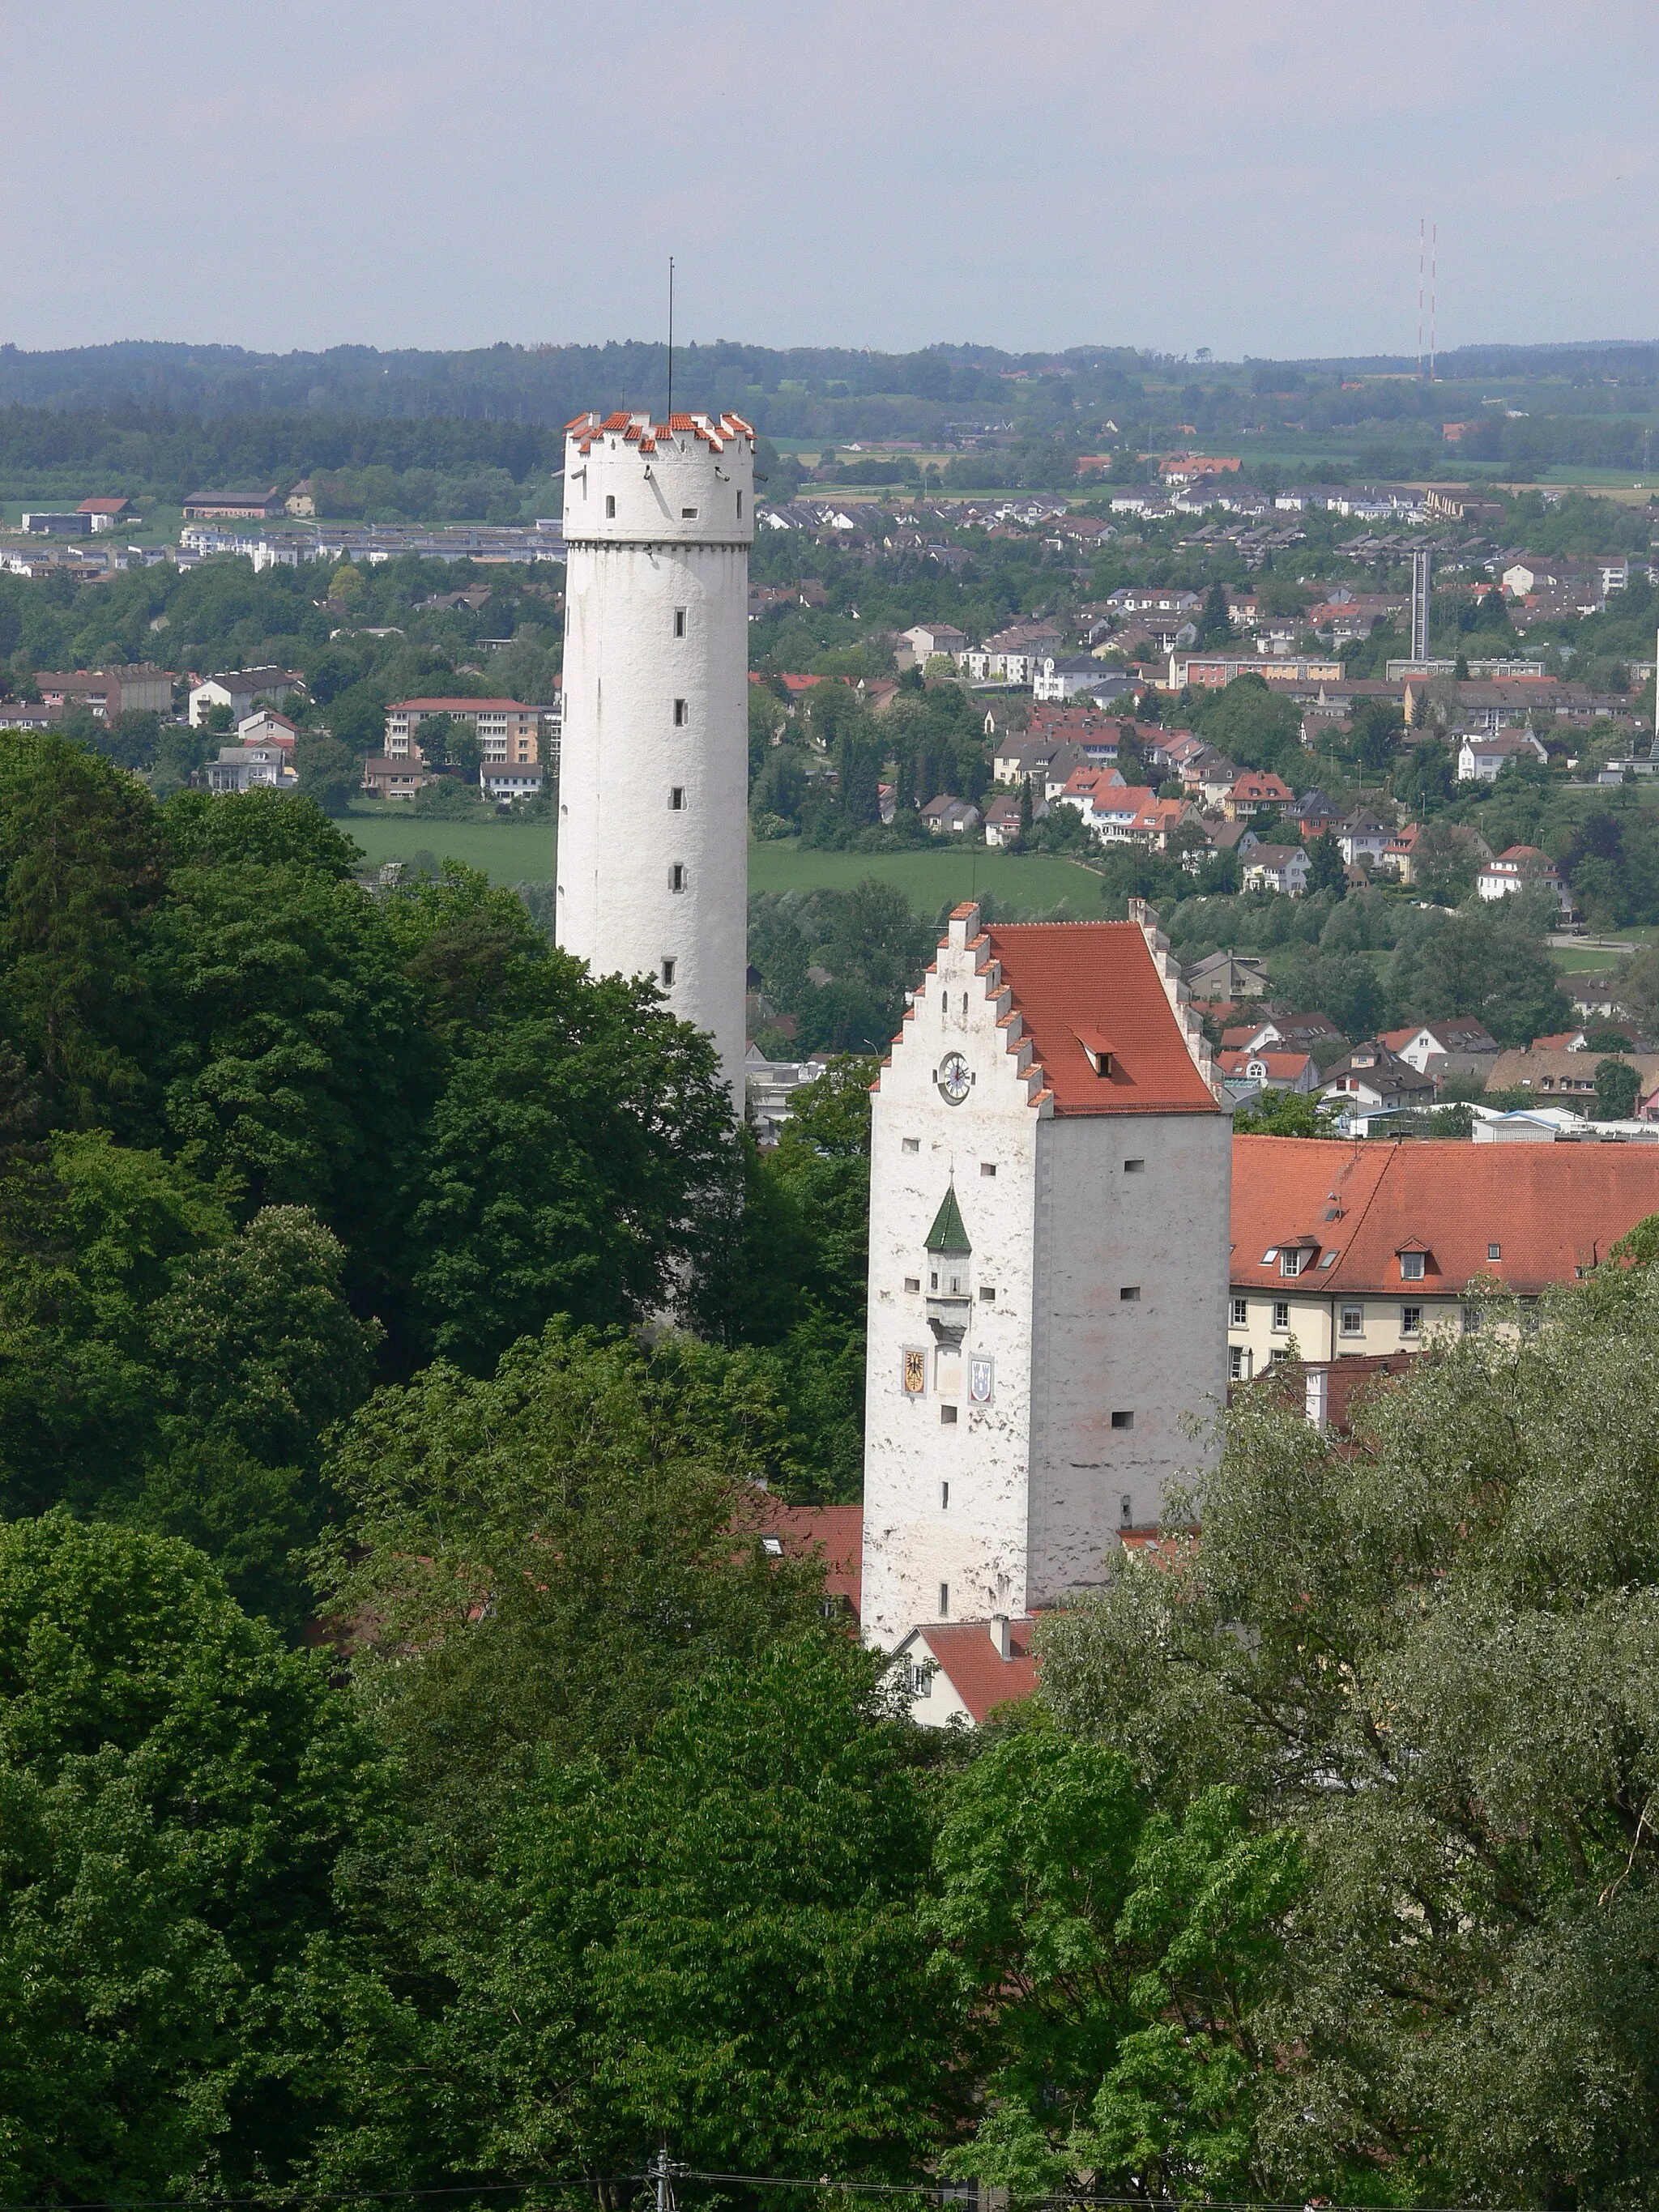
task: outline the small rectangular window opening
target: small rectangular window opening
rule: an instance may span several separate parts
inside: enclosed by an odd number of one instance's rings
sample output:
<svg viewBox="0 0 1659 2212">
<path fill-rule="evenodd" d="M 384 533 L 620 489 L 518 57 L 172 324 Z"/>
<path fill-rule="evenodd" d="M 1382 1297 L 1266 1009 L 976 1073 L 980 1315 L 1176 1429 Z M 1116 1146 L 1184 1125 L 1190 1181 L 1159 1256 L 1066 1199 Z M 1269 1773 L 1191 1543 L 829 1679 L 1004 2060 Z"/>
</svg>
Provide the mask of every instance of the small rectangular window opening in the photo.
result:
<svg viewBox="0 0 1659 2212">
<path fill-rule="evenodd" d="M 1132 1495 L 1125 1493 L 1121 1497 L 1121 1522 L 1122 1526 L 1127 1528 L 1133 1526 L 1133 1504 Z"/>
<path fill-rule="evenodd" d="M 1145 1172 L 1145 1158 L 1129 1158 L 1123 1162 L 1123 1171 L 1127 1174 L 1138 1174 Z"/>
<path fill-rule="evenodd" d="M 686 887 L 686 871 L 684 864 L 676 862 L 670 866 L 670 890 L 677 893 L 683 892 Z"/>
<path fill-rule="evenodd" d="M 673 721 L 675 726 L 685 726 L 689 722 L 689 702 L 684 698 L 676 698 L 673 703 Z"/>
<path fill-rule="evenodd" d="M 1502 1256 L 1501 1244 L 1495 1243 L 1490 1243 L 1487 1248 L 1487 1258 L 1489 1261 L 1500 1261 Z"/>
<path fill-rule="evenodd" d="M 676 962 L 673 957 L 664 957 L 660 963 L 660 977 L 663 986 L 672 988 L 675 981 Z"/>
<path fill-rule="evenodd" d="M 921 1290 L 921 1280 L 919 1277 L 906 1277 L 904 1280 L 904 1288 L 907 1293 L 919 1293 Z"/>
<path fill-rule="evenodd" d="M 686 634 L 686 609 L 678 608 L 674 611 L 673 623 L 673 634 L 676 638 L 684 638 Z"/>
<path fill-rule="evenodd" d="M 607 519 L 615 519 L 617 511 L 616 497 L 612 495 L 607 495 L 605 501 L 605 514 Z"/>
<path fill-rule="evenodd" d="M 681 517 L 684 520 L 694 520 L 697 518 L 698 509 L 695 507 L 683 507 L 681 510 Z"/>
<path fill-rule="evenodd" d="M 738 518 L 741 520 L 743 514 L 744 492 L 739 489 L 737 493 L 737 511 Z"/>
<path fill-rule="evenodd" d="M 1289 1327 L 1290 1311 L 1288 1301 L 1277 1301 L 1273 1303 L 1272 1326 L 1275 1331 L 1286 1331 Z"/>
<path fill-rule="evenodd" d="M 1345 1336 L 1358 1335 L 1363 1334 L 1363 1309 L 1357 1305 L 1346 1305 L 1341 1308 L 1340 1319 L 1340 1333 Z"/>
<path fill-rule="evenodd" d="M 1401 1255 L 1401 1269 L 1402 1279 L 1408 1281 L 1419 1281 L 1425 1279 L 1425 1255 L 1419 1252 L 1405 1252 Z"/>
<path fill-rule="evenodd" d="M 930 1289 L 936 1292 L 939 1286 L 939 1276 L 935 1270 L 930 1273 Z"/>
<path fill-rule="evenodd" d="M 1235 1327 L 1245 1327 L 1249 1322 L 1248 1301 L 1242 1297 L 1235 1297 L 1231 1302 L 1231 1325 Z"/>
<path fill-rule="evenodd" d="M 995 1285 L 980 1285 L 979 1297 L 981 1302 L 988 1304 L 994 1303 L 997 1294 Z"/>
<path fill-rule="evenodd" d="M 941 1620 L 948 1618 L 950 1608 L 950 1587 L 948 1583 L 941 1583 L 939 1587 L 939 1611 Z"/>
<path fill-rule="evenodd" d="M 670 791 L 669 807 L 670 811 L 678 811 L 685 810 L 685 793 L 684 787 L 672 787 Z"/>
<path fill-rule="evenodd" d="M 1247 1347 L 1234 1346 L 1230 1348 L 1230 1379 L 1235 1382 L 1248 1379 L 1248 1365 L 1249 1352 Z"/>
<path fill-rule="evenodd" d="M 1139 1302 L 1141 1296 L 1140 1285 L 1126 1285 L 1120 1288 L 1120 1301 L 1126 1303 L 1133 1303 Z"/>
<path fill-rule="evenodd" d="M 997 1164 L 990 1162 L 981 1162 L 980 1171 L 982 1178 L 994 1178 L 997 1174 Z"/>
<path fill-rule="evenodd" d="M 947 1404 L 941 1407 L 940 1414 L 942 1425 L 956 1425 L 957 1420 L 957 1408 L 955 1405 Z"/>
<path fill-rule="evenodd" d="M 940 1499 L 941 1510 L 948 1510 L 950 1500 L 950 1486 L 948 1480 L 941 1482 L 941 1496 Z"/>
<path fill-rule="evenodd" d="M 1421 1334 L 1422 1308 L 1415 1304 L 1403 1306 L 1401 1310 L 1401 1334 L 1412 1335 Z"/>
<path fill-rule="evenodd" d="M 1133 1428 L 1135 1416 L 1132 1411 L 1121 1410 L 1114 1410 L 1111 1414 L 1111 1425 L 1114 1430 L 1128 1430 Z"/>
<path fill-rule="evenodd" d="M 915 1154 L 919 1152 L 919 1138 L 908 1137 L 902 1139 L 902 1151 L 907 1154 Z"/>
</svg>

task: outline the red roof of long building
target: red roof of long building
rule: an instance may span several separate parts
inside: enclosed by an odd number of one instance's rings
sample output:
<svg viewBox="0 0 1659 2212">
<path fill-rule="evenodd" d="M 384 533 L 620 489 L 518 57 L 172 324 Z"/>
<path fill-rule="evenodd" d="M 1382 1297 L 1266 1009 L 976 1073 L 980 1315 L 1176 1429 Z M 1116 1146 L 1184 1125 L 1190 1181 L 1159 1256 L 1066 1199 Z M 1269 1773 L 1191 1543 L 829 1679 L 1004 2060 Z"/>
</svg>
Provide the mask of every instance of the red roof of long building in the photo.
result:
<svg viewBox="0 0 1659 2212">
<path fill-rule="evenodd" d="M 1057 1115 L 1218 1110 L 1217 1102 L 1193 1057 L 1139 924 L 1127 921 L 1016 925 L 981 932 L 1030 1036 Z M 1111 1048 L 1110 1070 L 1102 1076 L 1079 1039 L 1081 1030 L 1105 1040 Z"/>
<path fill-rule="evenodd" d="M 1577 1276 L 1606 1259 L 1610 1247 L 1638 1221 L 1659 1210 L 1659 1145 L 1581 1142 L 1523 1146 L 1478 1146 L 1454 1140 L 1349 1141 L 1240 1136 L 1233 1139 L 1231 1275 L 1236 1287 L 1281 1281 L 1279 1252 L 1305 1240 L 1298 1293 L 1401 1292 L 1401 1251 L 1425 1253 L 1425 1276 L 1413 1285 L 1421 1294 L 1454 1294 L 1474 1279 L 1527 1295 Z"/>
</svg>

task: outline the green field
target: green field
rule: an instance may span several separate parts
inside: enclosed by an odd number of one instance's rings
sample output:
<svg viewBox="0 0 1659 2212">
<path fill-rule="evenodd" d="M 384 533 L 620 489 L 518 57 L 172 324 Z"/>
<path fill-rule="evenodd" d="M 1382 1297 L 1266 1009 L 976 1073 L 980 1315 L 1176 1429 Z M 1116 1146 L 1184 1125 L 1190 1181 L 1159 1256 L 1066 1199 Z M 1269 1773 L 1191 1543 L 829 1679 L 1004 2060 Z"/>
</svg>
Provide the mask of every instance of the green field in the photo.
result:
<svg viewBox="0 0 1659 2212">
<path fill-rule="evenodd" d="M 372 863 L 412 859 L 419 853 L 428 853 L 439 860 L 455 859 L 487 874 L 493 882 L 509 885 L 522 881 L 550 881 L 554 875 L 555 835 L 551 823 L 452 822 L 422 817 L 394 804 L 354 809 L 342 827 L 355 839 Z"/>
<path fill-rule="evenodd" d="M 942 908 L 977 894 L 992 893 L 1001 913 L 1048 914 L 1065 905 L 1076 918 L 1094 918 L 1101 912 L 1097 878 L 1078 864 L 1048 856 L 1013 856 L 976 845 L 883 855 L 803 849 L 793 841 L 751 845 L 748 860 L 750 891 L 849 888 L 868 876 L 901 887 L 915 912 L 932 917 Z M 419 852 L 459 860 L 504 884 L 554 878 L 554 830 L 549 823 L 447 822 L 384 805 L 355 808 L 343 825 L 373 863 L 413 859 Z"/>
</svg>

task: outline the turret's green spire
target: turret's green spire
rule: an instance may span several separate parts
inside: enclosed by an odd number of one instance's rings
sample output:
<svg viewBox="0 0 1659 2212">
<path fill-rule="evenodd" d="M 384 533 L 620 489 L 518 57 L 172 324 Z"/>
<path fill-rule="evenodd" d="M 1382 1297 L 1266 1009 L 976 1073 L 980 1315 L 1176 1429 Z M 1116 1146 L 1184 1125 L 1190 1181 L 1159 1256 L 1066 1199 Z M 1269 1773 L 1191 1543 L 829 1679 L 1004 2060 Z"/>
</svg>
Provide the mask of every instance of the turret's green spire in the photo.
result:
<svg viewBox="0 0 1659 2212">
<path fill-rule="evenodd" d="M 955 1253 L 969 1254 L 971 1248 L 952 1183 L 949 1188 L 925 1241 L 925 1249 L 936 1254 Z"/>
</svg>

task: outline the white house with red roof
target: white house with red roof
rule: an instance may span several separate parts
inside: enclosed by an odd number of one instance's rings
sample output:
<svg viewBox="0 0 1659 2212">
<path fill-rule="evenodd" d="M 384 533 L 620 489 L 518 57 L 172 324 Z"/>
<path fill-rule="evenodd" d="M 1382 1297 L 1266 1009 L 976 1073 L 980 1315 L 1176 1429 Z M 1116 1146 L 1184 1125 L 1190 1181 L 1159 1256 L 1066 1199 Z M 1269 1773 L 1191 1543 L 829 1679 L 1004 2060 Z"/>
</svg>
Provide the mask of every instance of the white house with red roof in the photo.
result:
<svg viewBox="0 0 1659 2212">
<path fill-rule="evenodd" d="M 1476 875 L 1475 888 L 1480 898 L 1493 902 L 1535 885 L 1548 889 L 1565 909 L 1571 902 L 1554 862 L 1539 848 L 1516 844 L 1481 865 Z"/>
<path fill-rule="evenodd" d="M 1021 1619 L 1065 1594 L 1097 1584 L 1123 1529 L 1156 1525 L 1170 1485 L 1206 1452 L 1188 1425 L 1218 1413 L 1226 1382 L 1218 1314 L 1226 1284 L 1230 1127 L 1213 1061 L 1176 965 L 1144 907 L 1129 921 L 984 927 L 975 903 L 957 907 L 873 1090 L 862 1614 L 866 1639 L 892 1650 L 920 1627 Z"/>
</svg>

